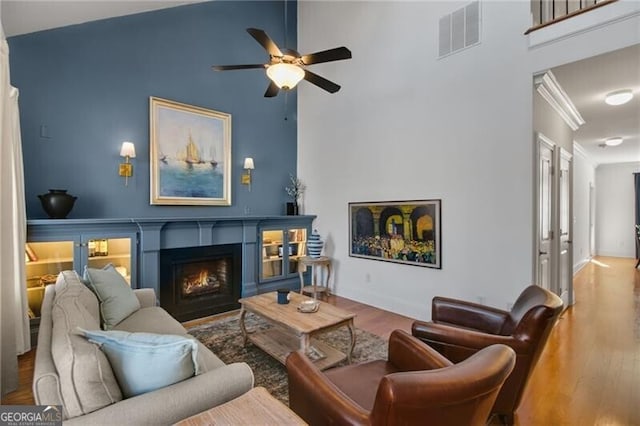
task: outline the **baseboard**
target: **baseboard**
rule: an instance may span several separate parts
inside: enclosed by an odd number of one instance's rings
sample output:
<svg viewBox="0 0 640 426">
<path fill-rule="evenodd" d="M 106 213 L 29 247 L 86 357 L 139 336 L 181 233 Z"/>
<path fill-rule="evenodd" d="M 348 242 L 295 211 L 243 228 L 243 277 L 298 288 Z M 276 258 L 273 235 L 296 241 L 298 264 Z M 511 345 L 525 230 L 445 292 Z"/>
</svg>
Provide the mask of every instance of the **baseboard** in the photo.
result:
<svg viewBox="0 0 640 426">
<path fill-rule="evenodd" d="M 591 257 L 583 259 L 582 260 L 575 264 L 574 263 L 573 270 L 573 274 L 574 276 L 591 261 Z"/>
</svg>

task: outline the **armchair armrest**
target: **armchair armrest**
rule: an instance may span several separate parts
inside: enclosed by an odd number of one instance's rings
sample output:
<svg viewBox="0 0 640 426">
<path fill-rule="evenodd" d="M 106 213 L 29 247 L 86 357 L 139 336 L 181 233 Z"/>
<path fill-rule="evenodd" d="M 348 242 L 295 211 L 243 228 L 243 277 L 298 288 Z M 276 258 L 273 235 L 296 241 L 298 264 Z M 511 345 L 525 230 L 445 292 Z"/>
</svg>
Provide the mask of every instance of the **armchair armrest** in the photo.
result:
<svg viewBox="0 0 640 426">
<path fill-rule="evenodd" d="M 428 346 L 416 338 L 401 330 L 394 330 L 390 336 L 388 351 L 388 360 L 401 371 L 413 371 L 437 369 L 453 365 L 450 361 L 440 354 L 434 349 Z"/>
<path fill-rule="evenodd" d="M 156 306 L 156 298 L 154 289 L 150 288 L 143 288 L 141 289 L 134 289 L 134 293 L 138 299 L 141 306 L 141 308 L 151 307 Z"/>
<path fill-rule="evenodd" d="M 330 381 L 326 377 L 306 356 L 299 352 L 293 352 L 286 358 L 286 363 L 289 385 L 289 402 L 290 408 L 311 425 L 318 424 L 335 424 L 338 418 L 338 424 L 360 425 L 368 424 L 368 412 L 361 407 L 345 394 Z"/>
<path fill-rule="evenodd" d="M 460 300 L 441 297 L 434 297 L 432 301 L 432 321 L 435 323 L 444 323 L 451 324 L 495 334 L 499 333 L 504 323 L 509 316 L 509 312 L 487 306 Z"/>
<path fill-rule="evenodd" d="M 519 355 L 528 353 L 530 349 L 530 343 L 510 336 L 497 335 L 485 333 L 478 331 L 446 325 L 419 321 L 415 321 L 412 326 L 412 335 L 427 343 L 431 342 L 442 345 L 461 347 L 471 353 L 473 353 L 485 347 L 495 344 L 501 344 L 509 346 Z M 448 358 L 457 363 L 459 360 Z"/>
</svg>

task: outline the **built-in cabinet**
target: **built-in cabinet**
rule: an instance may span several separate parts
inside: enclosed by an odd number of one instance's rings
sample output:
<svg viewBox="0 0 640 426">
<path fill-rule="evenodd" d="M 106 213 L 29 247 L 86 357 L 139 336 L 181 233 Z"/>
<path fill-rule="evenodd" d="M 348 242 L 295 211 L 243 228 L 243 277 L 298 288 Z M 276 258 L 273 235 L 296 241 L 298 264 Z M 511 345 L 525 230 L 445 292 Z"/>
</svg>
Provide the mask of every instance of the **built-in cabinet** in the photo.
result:
<svg viewBox="0 0 640 426">
<path fill-rule="evenodd" d="M 96 234 L 85 234 L 69 235 L 57 240 L 47 241 L 41 241 L 29 239 L 25 248 L 25 265 L 27 294 L 29 303 L 30 317 L 35 318 L 40 316 L 40 307 L 43 298 L 45 285 L 55 284 L 58 273 L 64 270 L 75 270 L 82 275 L 85 267 L 102 268 L 111 263 L 132 287 L 136 288 L 136 233 L 118 235 Z"/>
<path fill-rule="evenodd" d="M 74 270 L 82 276 L 85 267 L 101 268 L 111 263 L 133 288 L 138 288 L 138 234 L 136 225 L 120 220 L 109 222 L 102 220 L 39 220 L 27 222 L 27 243 L 25 247 L 25 281 L 31 326 L 32 346 L 36 343 L 40 312 L 46 286 L 55 284 L 59 272 L 66 270 Z"/>
<path fill-rule="evenodd" d="M 152 288 L 160 295 L 160 252 L 165 249 L 238 243 L 242 244 L 242 280 L 241 297 L 247 297 L 281 288 L 299 289 L 298 259 L 306 254 L 306 239 L 315 216 L 295 216 L 164 218 L 72 219 L 40 219 L 27 221 L 27 245 L 25 249 L 26 275 L 26 285 L 32 316 L 32 340 L 37 333 L 41 305 L 46 285 L 54 283 L 59 271 L 75 269 L 81 276 L 86 266 L 100 268 L 109 263 L 113 264 L 133 288 Z"/>
<path fill-rule="evenodd" d="M 260 239 L 261 257 L 259 278 L 260 276 L 260 282 L 264 282 L 297 276 L 298 272 L 298 259 L 306 254 L 306 249 L 307 229 L 302 227 L 279 227 L 275 228 L 262 228 L 260 231 Z"/>
</svg>

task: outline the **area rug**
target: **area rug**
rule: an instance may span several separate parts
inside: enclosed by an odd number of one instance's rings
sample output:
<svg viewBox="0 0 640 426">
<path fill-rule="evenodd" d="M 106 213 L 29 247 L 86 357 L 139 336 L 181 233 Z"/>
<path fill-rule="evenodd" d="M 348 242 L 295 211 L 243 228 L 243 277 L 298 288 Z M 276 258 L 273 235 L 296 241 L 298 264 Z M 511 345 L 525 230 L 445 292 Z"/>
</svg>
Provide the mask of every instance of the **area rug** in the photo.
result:
<svg viewBox="0 0 640 426">
<path fill-rule="evenodd" d="M 255 378 L 255 386 L 263 386 L 276 398 L 288 405 L 288 387 L 286 367 L 251 343 L 244 346 L 239 324 L 239 316 L 227 318 L 188 328 L 188 332 L 199 340 L 216 354 L 224 363 L 245 362 L 252 368 Z M 352 363 L 387 358 L 387 342 L 383 339 L 361 329 L 356 329 L 356 343 L 352 356 Z M 325 341 L 335 348 L 345 352 L 349 344 L 349 333 L 346 327 L 316 336 L 320 340 Z M 255 315 L 248 313 L 245 318 L 245 323 L 247 330 L 267 329 L 270 325 L 266 321 Z"/>
</svg>

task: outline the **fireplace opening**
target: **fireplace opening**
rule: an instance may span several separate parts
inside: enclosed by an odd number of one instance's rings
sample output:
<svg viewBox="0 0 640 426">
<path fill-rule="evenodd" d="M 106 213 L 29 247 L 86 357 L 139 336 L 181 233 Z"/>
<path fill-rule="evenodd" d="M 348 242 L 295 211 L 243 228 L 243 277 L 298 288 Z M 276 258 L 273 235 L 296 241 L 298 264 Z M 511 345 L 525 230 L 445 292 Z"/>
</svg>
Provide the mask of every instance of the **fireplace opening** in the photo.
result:
<svg viewBox="0 0 640 426">
<path fill-rule="evenodd" d="M 160 250 L 160 305 L 179 321 L 186 321 L 240 308 L 238 302 L 241 292 L 242 244 L 225 244 L 220 245 L 167 249 Z"/>
</svg>

